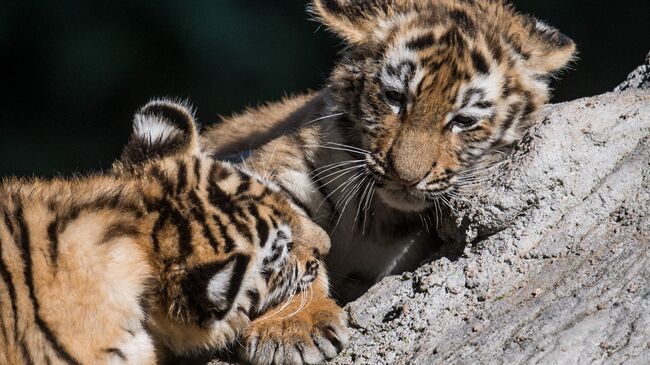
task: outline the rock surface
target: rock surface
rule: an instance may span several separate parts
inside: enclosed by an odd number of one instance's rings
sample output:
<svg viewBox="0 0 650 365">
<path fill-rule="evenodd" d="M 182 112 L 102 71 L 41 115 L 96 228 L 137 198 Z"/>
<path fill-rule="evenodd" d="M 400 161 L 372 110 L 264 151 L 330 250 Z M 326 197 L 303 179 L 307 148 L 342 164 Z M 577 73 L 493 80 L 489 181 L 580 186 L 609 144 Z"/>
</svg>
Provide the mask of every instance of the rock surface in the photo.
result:
<svg viewBox="0 0 650 365">
<path fill-rule="evenodd" d="M 634 88 L 648 86 L 649 64 L 637 70 L 616 92 L 548 107 L 539 114 L 540 121 L 510 154 L 490 188 L 466 201 L 454 203 L 456 211 L 438 229 L 450 242 L 448 253 L 463 252 L 440 257 L 412 273 L 385 278 L 361 298 L 347 306 L 352 333 L 352 344 L 331 364 L 444 364 L 503 363 L 507 364 L 610 363 L 650 364 L 650 91 Z"/>
<path fill-rule="evenodd" d="M 465 203 L 457 203 L 458 212 L 441 228 L 450 240 L 466 246 L 461 257 L 440 258 L 412 273 L 386 278 L 361 298 L 347 307 L 354 334 L 351 345 L 333 364 L 447 364 L 466 363 L 547 364 L 570 363 L 650 363 L 650 91 L 633 90 L 621 93 L 613 93 L 548 107 L 540 115 L 542 122 L 533 128 L 508 159 L 512 161 L 492 184 L 493 188 Z"/>
<path fill-rule="evenodd" d="M 512 163 L 489 191 L 467 203 L 459 204 L 459 213 L 443 227 L 450 238 L 460 243 L 469 243 L 461 257 L 439 259 L 415 272 L 385 279 L 347 308 L 354 333 L 352 344 L 333 364 L 362 364 L 539 363 L 650 362 L 650 92 L 636 90 L 622 93 L 614 93 L 549 107 L 541 115 L 543 122 L 533 128 L 511 157 Z"/>
</svg>

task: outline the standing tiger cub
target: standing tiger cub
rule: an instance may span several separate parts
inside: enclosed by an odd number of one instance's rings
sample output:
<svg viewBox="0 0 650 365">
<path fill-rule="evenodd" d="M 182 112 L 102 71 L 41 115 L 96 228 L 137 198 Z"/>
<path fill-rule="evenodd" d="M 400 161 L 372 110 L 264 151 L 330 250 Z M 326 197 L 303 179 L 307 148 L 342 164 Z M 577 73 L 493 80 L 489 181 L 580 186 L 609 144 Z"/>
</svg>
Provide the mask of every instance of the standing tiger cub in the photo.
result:
<svg viewBox="0 0 650 365">
<path fill-rule="evenodd" d="M 156 101 L 147 105 L 135 116 L 133 137 L 126 149 L 123 160 L 110 175 L 48 180 L 5 180 L 0 187 L 0 364 L 154 364 L 160 361 L 161 350 L 170 349 L 177 353 L 223 348 L 241 335 L 264 331 L 267 325 L 251 319 L 275 305 L 292 305 L 299 293 L 327 287 L 327 276 L 318 258 L 329 251 L 328 236 L 277 188 L 237 167 L 215 161 L 199 152 L 196 127 L 191 113 L 182 105 L 165 101 Z M 327 307 L 335 331 L 327 334 L 327 340 L 336 341 L 346 333 L 339 307 Z M 260 338 L 260 345 L 276 344 L 275 336 Z"/>
<path fill-rule="evenodd" d="M 331 236 L 333 247 L 326 261 L 333 281 L 333 292 L 344 301 L 353 300 L 383 276 L 414 269 L 439 247 L 434 227 L 450 200 L 473 194 L 499 167 L 489 162 L 505 147 L 519 140 L 528 127 L 535 123 L 534 114 L 549 98 L 549 83 L 575 56 L 574 42 L 554 28 L 532 17 L 518 13 L 504 0 L 312 0 L 312 10 L 317 19 L 347 44 L 322 91 L 295 97 L 223 120 L 203 134 L 203 147 L 218 157 L 227 156 L 253 168 L 272 166 L 273 179 L 293 195 Z"/>
</svg>

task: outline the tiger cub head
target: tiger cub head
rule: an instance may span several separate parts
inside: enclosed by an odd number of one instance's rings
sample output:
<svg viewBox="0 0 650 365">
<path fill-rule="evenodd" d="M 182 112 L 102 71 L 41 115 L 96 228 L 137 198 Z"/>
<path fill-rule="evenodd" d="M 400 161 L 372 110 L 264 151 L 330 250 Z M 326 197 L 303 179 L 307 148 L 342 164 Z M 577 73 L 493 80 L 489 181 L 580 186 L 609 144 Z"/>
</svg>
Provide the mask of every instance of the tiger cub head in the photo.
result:
<svg viewBox="0 0 650 365">
<path fill-rule="evenodd" d="M 380 0 L 364 1 L 342 0 L 315 0 L 312 4 L 313 13 L 333 32 L 346 42 L 347 46 L 331 76 L 329 85 L 336 111 L 346 113 L 344 123 L 346 142 L 369 151 L 366 159 L 368 170 L 381 183 L 380 196 L 390 207 L 406 211 L 420 211 L 429 207 L 438 197 L 464 185 L 475 183 L 483 160 L 497 149 L 517 141 L 532 121 L 531 116 L 549 97 L 549 81 L 573 59 L 575 52 L 574 42 L 552 27 L 529 16 L 520 14 L 502 0 Z"/>
<path fill-rule="evenodd" d="M 330 244 L 328 235 L 318 226 L 274 184 L 237 166 L 215 160 L 200 150 L 198 142 L 198 129 L 191 110 L 186 104 L 156 99 L 143 107 L 135 116 L 133 135 L 124 150 L 120 161 L 114 165 L 114 173 L 135 176 L 145 181 L 146 204 L 156 219 L 151 236 L 152 250 L 159 264 L 158 305 L 163 313 L 156 322 L 169 344 L 181 352 L 207 343 L 211 345 L 224 334 L 233 334 L 233 329 L 241 330 L 245 322 L 264 310 L 316 285 L 328 286 L 328 279 L 320 260 L 329 250 Z"/>
</svg>

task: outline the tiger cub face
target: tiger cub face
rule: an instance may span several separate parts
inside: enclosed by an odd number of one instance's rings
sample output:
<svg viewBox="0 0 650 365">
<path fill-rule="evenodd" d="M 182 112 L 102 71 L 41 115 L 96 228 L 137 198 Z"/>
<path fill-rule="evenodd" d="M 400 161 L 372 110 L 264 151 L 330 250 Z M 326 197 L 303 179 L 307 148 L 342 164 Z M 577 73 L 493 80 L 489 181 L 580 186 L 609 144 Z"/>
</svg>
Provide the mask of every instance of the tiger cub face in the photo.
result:
<svg viewBox="0 0 650 365">
<path fill-rule="evenodd" d="M 516 13 L 511 6 L 500 0 L 392 0 L 379 1 L 314 0 L 313 11 L 317 17 L 349 44 L 329 81 L 337 111 L 346 113 L 345 126 L 348 143 L 362 147 L 369 152 L 366 161 L 368 170 L 380 184 L 379 195 L 388 205 L 403 211 L 419 211 L 429 207 L 436 198 L 461 186 L 473 183 L 482 160 L 492 152 L 519 139 L 530 122 L 530 117 L 549 97 L 548 81 L 574 57 L 575 43 L 555 29 L 531 17 Z"/>
<path fill-rule="evenodd" d="M 277 185 L 241 167 L 216 160 L 201 151 L 198 144 L 198 131 L 191 110 L 185 105 L 165 100 L 155 100 L 144 106 L 134 118 L 134 131 L 118 163 L 114 164 L 113 171 L 116 175 L 141 177 L 146 181 L 147 205 L 160 212 L 153 228 L 154 250 L 160 262 L 160 307 L 164 313 L 156 321 L 173 349 L 191 349 L 202 343 L 210 343 L 215 334 L 228 333 L 234 318 L 241 316 L 248 320 L 272 306 L 282 303 L 290 297 L 306 290 L 318 280 L 320 285 L 328 286 L 325 268 L 320 263 L 321 257 L 329 252 L 330 240 L 324 230 L 310 220 L 305 212 L 288 198 Z"/>
</svg>

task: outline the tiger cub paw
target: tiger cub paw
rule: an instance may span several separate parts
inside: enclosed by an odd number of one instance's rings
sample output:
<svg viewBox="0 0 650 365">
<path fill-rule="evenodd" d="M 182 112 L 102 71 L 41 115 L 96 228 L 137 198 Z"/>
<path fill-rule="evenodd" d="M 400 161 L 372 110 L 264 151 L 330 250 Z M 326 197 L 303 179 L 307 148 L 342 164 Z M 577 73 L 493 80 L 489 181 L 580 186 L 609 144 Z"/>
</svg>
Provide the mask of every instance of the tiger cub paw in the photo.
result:
<svg viewBox="0 0 650 365">
<path fill-rule="evenodd" d="M 301 311 L 295 314 L 296 309 L 291 310 L 290 306 L 279 312 L 273 309 L 251 324 L 244 333 L 244 347 L 241 354 L 244 359 L 255 365 L 280 364 L 317 364 L 334 357 L 348 344 L 349 335 L 343 310 L 329 298 L 324 298 L 318 303 L 311 303 Z"/>
</svg>

